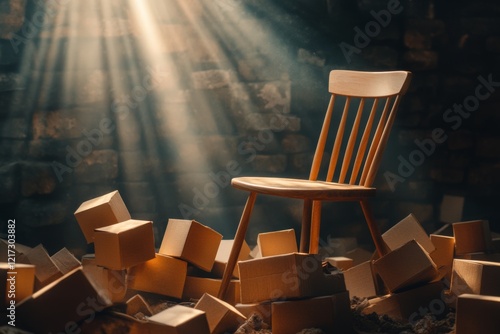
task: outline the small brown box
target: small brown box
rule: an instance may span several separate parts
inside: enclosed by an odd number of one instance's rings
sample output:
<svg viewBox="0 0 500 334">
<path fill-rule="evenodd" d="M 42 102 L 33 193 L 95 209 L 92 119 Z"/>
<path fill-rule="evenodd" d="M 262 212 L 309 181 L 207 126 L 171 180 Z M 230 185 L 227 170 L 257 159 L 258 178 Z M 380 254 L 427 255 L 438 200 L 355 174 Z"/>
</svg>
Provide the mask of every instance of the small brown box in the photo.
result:
<svg viewBox="0 0 500 334">
<path fill-rule="evenodd" d="M 0 263 L 0 306 L 5 306 L 10 305 L 11 299 L 17 303 L 32 295 L 34 290 L 35 270 L 35 266 L 26 264 L 16 264 Z"/>
<path fill-rule="evenodd" d="M 126 314 L 131 316 L 135 316 L 136 314 L 141 313 L 149 317 L 153 315 L 153 313 L 149 305 L 148 304 L 141 295 L 137 294 L 132 297 L 126 301 Z"/>
<path fill-rule="evenodd" d="M 206 314 L 211 334 L 222 334 L 228 332 L 232 333 L 237 330 L 240 325 L 244 323 L 246 317 L 242 314 L 233 306 L 209 294 L 205 293 L 197 303 L 194 308 L 204 311 Z"/>
<path fill-rule="evenodd" d="M 372 261 L 366 261 L 345 271 L 344 276 L 346 287 L 352 297 L 366 298 L 376 296 L 377 292 L 373 270 Z"/>
<path fill-rule="evenodd" d="M 419 245 L 417 241 L 412 240 L 399 248 L 390 252 L 374 262 L 375 271 L 379 274 L 384 283 L 391 292 L 396 292 L 419 284 L 428 283 L 439 276 L 436 266 L 427 252 Z"/>
<path fill-rule="evenodd" d="M 133 289 L 160 294 L 176 298 L 181 298 L 183 291 L 187 274 L 187 263 L 182 260 L 157 253 L 155 258 L 131 268 L 128 273 L 129 279 L 129 287 Z"/>
<path fill-rule="evenodd" d="M 264 257 L 292 253 L 297 252 L 298 250 L 296 237 L 294 229 L 289 229 L 285 230 L 262 233 L 259 233 L 257 239 L 257 244 L 260 250 L 260 254 Z"/>
<path fill-rule="evenodd" d="M 96 264 L 110 269 L 117 270 L 125 269 L 149 260 L 155 258 L 154 237 L 153 229 L 151 221 L 134 220 L 128 220 L 123 222 L 108 226 L 96 229 L 94 237 Z"/>
<path fill-rule="evenodd" d="M 208 227 L 203 225 L 197 221 L 191 220 L 169 219 L 167 226 L 159 251 L 160 254 L 177 257 L 186 261 L 208 272 L 212 270 L 216 255 L 222 238 L 221 234 Z"/>
<path fill-rule="evenodd" d="M 81 268 L 79 268 L 67 274 L 38 291 L 28 298 L 23 300 L 16 308 L 16 318 L 19 323 L 19 327 L 31 332 L 40 333 L 45 333 L 65 331 L 75 331 L 78 327 L 78 322 L 83 321 L 87 322 L 92 320 L 96 313 L 111 305 L 111 302 L 106 298 L 100 295 L 88 279 Z"/>
<path fill-rule="evenodd" d="M 328 296 L 324 296 L 307 299 L 290 301 L 281 301 L 272 303 L 272 334 L 287 334 L 296 333 L 307 328 L 317 328 L 326 333 L 350 333 L 352 329 L 351 315 L 349 294 L 347 291 Z"/>
<path fill-rule="evenodd" d="M 500 297 L 496 296 L 490 296 L 471 294 L 462 294 L 458 299 L 457 304 L 456 319 L 455 334 L 498 333 L 500 326 Z"/>
<path fill-rule="evenodd" d="M 180 305 L 176 305 L 166 309 L 150 317 L 149 316 L 150 327 L 159 327 L 151 330 L 154 333 L 177 334 L 210 334 L 207 318 L 205 312 L 193 308 Z M 157 326 L 154 325 L 156 322 Z"/>
<path fill-rule="evenodd" d="M 448 278 L 446 279 L 451 280 L 451 275 L 454 256 L 455 242 L 454 237 L 431 234 L 430 237 L 432 241 L 436 248 L 430 255 L 437 267 L 442 276 Z"/>
<path fill-rule="evenodd" d="M 454 295 L 458 296 L 462 294 L 467 293 L 486 295 L 500 296 L 500 285 L 497 283 L 500 282 L 500 263 L 493 262 L 455 259 L 453 263 L 453 267 L 452 280 L 450 289 Z"/>
<path fill-rule="evenodd" d="M 75 217 L 78 222 L 87 242 L 88 243 L 92 243 L 95 229 L 121 222 L 131 219 L 130 214 L 121 197 L 118 191 L 116 190 L 107 194 L 84 202 L 80 206 L 74 213 Z"/>
<path fill-rule="evenodd" d="M 455 241 L 455 254 L 460 255 L 471 253 L 490 251 L 493 247 L 491 234 L 488 220 L 475 220 L 473 221 L 461 222 L 452 224 Z"/>
<path fill-rule="evenodd" d="M 382 237 L 388 247 L 391 251 L 399 248 L 411 240 L 416 240 L 427 253 L 432 253 L 435 249 L 434 245 L 416 217 L 412 214 L 410 214 L 383 234 Z"/>
<path fill-rule="evenodd" d="M 322 270 L 321 261 L 312 254 L 296 253 L 280 255 L 266 257 L 239 262 L 239 266 L 241 287 L 241 303 L 253 303 L 279 299 L 312 297 L 335 294 L 335 293 L 345 291 L 344 277 L 340 274 L 336 275 L 325 275 Z"/>
</svg>

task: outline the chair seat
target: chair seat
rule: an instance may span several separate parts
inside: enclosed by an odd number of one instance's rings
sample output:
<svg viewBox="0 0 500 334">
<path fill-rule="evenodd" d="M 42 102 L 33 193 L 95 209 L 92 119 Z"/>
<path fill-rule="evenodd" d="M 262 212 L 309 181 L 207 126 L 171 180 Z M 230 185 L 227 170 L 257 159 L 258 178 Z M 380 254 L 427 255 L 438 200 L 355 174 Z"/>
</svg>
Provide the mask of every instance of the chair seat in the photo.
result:
<svg viewBox="0 0 500 334">
<path fill-rule="evenodd" d="M 376 188 L 330 182 L 300 179 L 269 177 L 239 177 L 232 179 L 231 183 L 234 188 L 263 194 L 286 197 L 302 199 L 340 201 L 349 201 L 371 197 L 375 196 Z"/>
</svg>

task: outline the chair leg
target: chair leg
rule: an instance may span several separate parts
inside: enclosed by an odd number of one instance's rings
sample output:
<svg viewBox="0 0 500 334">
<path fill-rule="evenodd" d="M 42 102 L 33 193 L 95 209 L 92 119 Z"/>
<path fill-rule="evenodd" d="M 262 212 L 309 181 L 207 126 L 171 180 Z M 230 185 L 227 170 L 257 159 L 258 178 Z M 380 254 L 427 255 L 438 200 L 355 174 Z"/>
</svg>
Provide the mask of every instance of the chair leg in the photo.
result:
<svg viewBox="0 0 500 334">
<path fill-rule="evenodd" d="M 309 199 L 305 199 L 304 201 L 302 215 L 301 237 L 299 250 L 303 253 L 307 253 L 309 251 L 310 243 L 311 220 L 313 201 Z"/>
<path fill-rule="evenodd" d="M 372 238 L 379 256 L 381 257 L 388 253 L 389 251 L 387 246 L 383 240 L 375 220 L 370 206 L 367 200 L 361 200 L 360 202 L 367 224 Z"/>
<path fill-rule="evenodd" d="M 219 299 L 225 300 L 226 295 L 229 284 L 240 252 L 243 244 L 253 208 L 255 203 L 256 197 L 256 192 L 251 192 L 248 198 L 243 212 L 240 221 L 238 228 L 236 232 L 233 244 L 231 251 L 223 276 L 220 288 L 218 294 Z"/>
<path fill-rule="evenodd" d="M 309 254 L 318 254 L 319 250 L 320 229 L 321 219 L 321 213 L 322 201 L 314 201 L 312 206 L 311 225 L 311 231 L 309 249 Z"/>
</svg>

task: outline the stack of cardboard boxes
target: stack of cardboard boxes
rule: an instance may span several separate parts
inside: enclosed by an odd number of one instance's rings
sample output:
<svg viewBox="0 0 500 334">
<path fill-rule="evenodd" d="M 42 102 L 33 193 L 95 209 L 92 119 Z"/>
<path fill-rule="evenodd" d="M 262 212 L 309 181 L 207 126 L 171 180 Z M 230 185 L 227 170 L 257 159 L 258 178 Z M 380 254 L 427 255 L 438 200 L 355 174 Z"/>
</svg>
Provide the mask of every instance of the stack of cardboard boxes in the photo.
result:
<svg viewBox="0 0 500 334">
<path fill-rule="evenodd" d="M 414 216 L 410 215 L 382 235 L 389 252 L 380 258 L 365 251 L 355 250 L 322 260 L 323 256 L 299 253 L 294 229 L 259 233 L 256 246 L 253 250 L 244 242 L 225 301 L 216 298 L 234 240 L 222 240 L 222 235 L 197 221 L 177 219 L 169 219 L 160 247 L 155 249 L 152 221 L 133 220 L 117 191 L 83 202 L 74 214 L 88 243 L 94 243 L 95 254 L 87 254 L 79 261 L 65 248 L 50 257 L 41 245 L 33 248 L 16 246 L 16 314 L 19 327 L 35 332 L 71 332 L 90 323 L 105 309 L 114 316 L 127 321 L 131 333 L 202 333 L 219 334 L 236 331 L 252 314 L 258 314 L 272 329 L 273 334 L 291 334 L 306 328 L 319 328 L 326 332 L 348 333 L 352 330 L 351 297 L 368 297 L 368 305 L 362 312 L 386 314 L 400 321 L 415 321 L 427 311 L 435 315 L 443 314 L 451 307 L 457 309 L 457 334 L 471 333 L 471 328 L 481 328 L 484 333 L 498 325 L 499 317 L 488 316 L 500 312 L 500 263 L 495 262 L 499 257 L 498 241 L 491 238 L 488 221 L 472 221 L 453 224 L 453 237 L 437 234 L 428 235 Z M 146 297 L 151 295 L 172 300 L 175 305 L 160 310 L 149 305 Z M 0 265 L 0 277 L 4 283 L 12 271 L 6 262 Z M 0 294 L 3 305 L 8 306 L 12 298 Z M 2 254 L 7 253 L 8 243 L 1 241 Z M 190 308 L 179 302 L 191 302 Z"/>
</svg>

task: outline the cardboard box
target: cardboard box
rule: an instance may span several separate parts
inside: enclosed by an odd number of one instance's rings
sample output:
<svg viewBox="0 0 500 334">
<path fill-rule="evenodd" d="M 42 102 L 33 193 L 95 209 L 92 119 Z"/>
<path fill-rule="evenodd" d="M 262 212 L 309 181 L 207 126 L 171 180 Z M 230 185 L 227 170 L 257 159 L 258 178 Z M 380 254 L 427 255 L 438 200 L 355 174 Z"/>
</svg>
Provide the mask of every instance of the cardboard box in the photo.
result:
<svg viewBox="0 0 500 334">
<path fill-rule="evenodd" d="M 170 334 L 210 334 L 209 326 L 205 312 L 193 308 L 180 305 L 176 305 L 156 314 L 149 318 L 149 322 L 153 325 L 161 326 L 161 333 Z"/>
<path fill-rule="evenodd" d="M 342 292 L 332 295 L 300 300 L 272 302 L 272 334 L 286 334 L 297 333 L 307 328 L 317 328 L 326 333 L 350 333 L 352 330 L 352 325 L 349 294 L 348 292 Z"/>
<path fill-rule="evenodd" d="M 432 241 L 436 248 L 430 255 L 433 261 L 436 265 L 438 269 L 442 276 L 447 278 L 450 282 L 451 277 L 453 261 L 454 257 L 455 241 L 454 237 L 431 234 L 430 237 Z"/>
<path fill-rule="evenodd" d="M 35 265 L 20 264 L 16 264 L 13 267 L 11 264 L 0 262 L 0 306 L 6 306 L 10 305 L 11 301 L 19 302 L 28 297 L 31 296 L 34 290 L 35 270 Z"/>
<path fill-rule="evenodd" d="M 194 308 L 205 312 L 211 334 L 223 334 L 227 332 L 233 333 L 235 331 L 246 321 L 246 317 L 242 314 L 233 306 L 209 294 L 205 293 L 196 304 Z"/>
<path fill-rule="evenodd" d="M 17 306 L 16 313 L 16 325 L 25 330 L 38 333 L 63 332 L 69 332 L 74 331 L 79 327 L 78 322 L 88 322 L 93 320 L 96 313 L 111 305 L 109 299 L 100 295 L 88 279 L 81 268 L 78 268 L 36 292 L 30 297 L 24 300 Z"/>
<path fill-rule="evenodd" d="M 259 233 L 257 237 L 257 245 L 260 250 L 260 254 L 264 257 L 291 253 L 298 252 L 297 241 L 295 231 L 294 229 L 289 229 L 285 230 L 262 233 Z"/>
<path fill-rule="evenodd" d="M 55 263 L 54 263 L 45 249 L 41 244 L 39 244 L 24 255 L 30 264 L 35 265 L 35 290 L 38 290 L 63 276 L 63 275 Z"/>
<path fill-rule="evenodd" d="M 153 315 L 153 313 L 149 305 L 148 304 L 141 295 L 137 294 L 132 297 L 126 301 L 126 314 L 133 316 L 134 316 L 139 313 L 141 313 L 144 315 L 149 317 Z"/>
<path fill-rule="evenodd" d="M 75 212 L 74 214 L 86 239 L 87 243 L 92 243 L 95 229 L 132 219 L 131 216 L 118 191 L 116 189 L 115 191 L 93 199 L 83 202 Z"/>
<path fill-rule="evenodd" d="M 159 251 L 160 254 L 176 257 L 180 258 L 206 271 L 211 271 L 213 266 L 218 249 L 222 238 L 221 234 L 208 227 L 203 225 L 197 221 L 191 220 L 169 219 L 167 226 Z"/>
<path fill-rule="evenodd" d="M 421 309 L 429 309 L 433 304 L 435 308 L 445 307 L 444 301 L 441 302 L 444 289 L 444 285 L 440 281 L 431 283 L 405 291 L 374 298 L 369 300 L 369 306 L 361 311 L 365 314 L 370 314 L 374 312 L 380 315 L 386 315 L 396 320 L 404 323 L 409 322 L 413 323 L 416 320 L 423 314 L 419 313 Z"/>
<path fill-rule="evenodd" d="M 459 296 L 465 293 L 500 296 L 500 268 L 500 263 L 483 261 L 475 261 L 471 260 L 455 259 L 453 263 L 453 267 L 452 280 L 450 289 L 454 295 Z"/>
<path fill-rule="evenodd" d="M 92 282 L 100 294 L 106 297 L 114 303 L 122 302 L 125 297 L 127 290 L 127 272 L 124 270 L 113 270 L 102 267 L 96 264 L 95 256 L 92 254 L 83 256 L 82 261 L 82 267 L 85 274 Z"/>
<path fill-rule="evenodd" d="M 494 333 L 498 333 L 498 329 L 500 328 L 500 297 L 494 296 L 486 296 L 470 294 L 463 294 L 458 299 L 457 303 L 456 320 L 455 333 L 458 334 Z"/>
<path fill-rule="evenodd" d="M 410 214 L 383 234 L 382 237 L 389 249 L 392 251 L 399 248 L 412 240 L 416 240 L 428 254 L 432 253 L 436 248 L 425 231 L 417 219 L 413 214 Z"/>
<path fill-rule="evenodd" d="M 237 303 L 235 306 L 236 309 L 247 318 L 250 318 L 253 314 L 257 314 L 263 321 L 265 323 L 272 326 L 272 312 L 271 308 L 272 302 L 270 301 L 266 301 L 268 302 L 256 303 L 247 304 Z"/>
<path fill-rule="evenodd" d="M 373 251 L 371 252 L 365 249 L 361 248 L 356 248 L 356 249 L 349 251 L 345 253 L 345 256 L 353 260 L 353 266 L 356 266 L 365 262 L 368 261 L 372 260 L 374 256 L 374 252 Z"/>
<path fill-rule="evenodd" d="M 182 299 L 186 301 L 193 300 L 198 300 L 206 293 L 213 295 L 217 295 L 219 291 L 221 284 L 222 280 L 218 279 L 188 276 L 187 277 L 185 283 Z M 226 296 L 226 301 L 233 305 L 240 302 L 240 281 L 236 280 L 231 280 L 228 288 L 228 292 Z"/>
<path fill-rule="evenodd" d="M 156 254 L 155 258 L 131 268 L 128 273 L 129 281 L 128 286 L 133 289 L 143 291 L 155 293 L 176 298 L 181 298 L 184 288 L 187 272 L 187 264 L 185 261 L 175 258 L 160 254 Z"/>
<path fill-rule="evenodd" d="M 230 253 L 234 243 L 234 240 L 221 240 L 215 259 L 215 261 L 212 270 L 213 275 L 218 278 L 222 278 L 230 255 Z M 250 259 L 250 248 L 244 240 L 237 260 L 238 261 L 242 261 Z M 238 266 L 236 265 L 233 272 L 233 277 L 239 278 Z"/>
<path fill-rule="evenodd" d="M 390 292 L 396 292 L 420 284 L 427 283 L 437 278 L 439 274 L 436 266 L 429 255 L 421 245 L 417 241 L 413 240 L 398 248 L 390 252 L 378 260 L 374 261 L 375 272 L 379 275 Z"/>
<path fill-rule="evenodd" d="M 345 286 L 343 274 L 331 275 L 325 275 L 323 272 L 321 262 L 318 258 L 311 254 L 295 253 L 290 254 L 280 255 L 266 257 L 239 262 L 239 266 L 241 286 L 241 303 L 253 303 L 280 299 L 314 297 L 324 295 L 329 295 L 345 291 Z"/>
<path fill-rule="evenodd" d="M 455 254 L 460 255 L 478 252 L 485 252 L 493 249 L 492 243 L 492 239 L 488 220 L 475 220 L 473 221 L 461 222 L 452 224 L 455 241 Z"/>
<path fill-rule="evenodd" d="M 128 220 L 123 222 L 100 228 L 95 230 L 94 240 L 96 261 L 97 265 L 103 266 L 109 269 L 118 270 L 125 269 L 149 260 L 155 258 L 154 235 L 152 221 L 132 220 Z"/>
<path fill-rule="evenodd" d="M 375 281 L 375 277 L 371 261 L 367 261 L 345 271 L 344 276 L 346 288 L 350 293 L 351 297 L 355 296 L 361 298 L 365 297 L 367 298 L 372 297 L 377 295 L 377 291 Z"/>
<path fill-rule="evenodd" d="M 66 274 L 75 269 L 81 266 L 81 262 L 77 259 L 74 256 L 74 255 L 65 248 L 62 248 L 62 249 L 53 255 L 51 257 L 52 260 L 58 268 L 62 274 Z"/>
<path fill-rule="evenodd" d="M 353 267 L 353 259 L 345 257 L 328 257 L 324 259 L 326 261 L 331 265 L 335 267 L 344 271 L 345 271 Z"/>
</svg>

